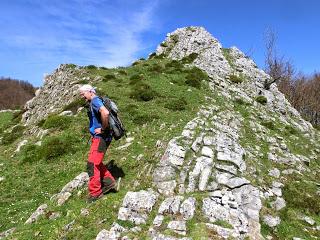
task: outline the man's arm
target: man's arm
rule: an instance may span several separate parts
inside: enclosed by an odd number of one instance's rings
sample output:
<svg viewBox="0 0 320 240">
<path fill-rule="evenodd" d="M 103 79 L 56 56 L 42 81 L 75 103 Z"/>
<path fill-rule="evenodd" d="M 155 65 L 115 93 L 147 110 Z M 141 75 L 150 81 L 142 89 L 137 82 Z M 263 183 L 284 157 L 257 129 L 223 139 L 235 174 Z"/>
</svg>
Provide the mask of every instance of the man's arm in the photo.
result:
<svg viewBox="0 0 320 240">
<path fill-rule="evenodd" d="M 99 110 L 99 111 L 101 115 L 101 120 L 102 128 L 103 130 L 108 128 L 109 124 L 109 112 L 105 106 L 101 106 Z"/>
</svg>

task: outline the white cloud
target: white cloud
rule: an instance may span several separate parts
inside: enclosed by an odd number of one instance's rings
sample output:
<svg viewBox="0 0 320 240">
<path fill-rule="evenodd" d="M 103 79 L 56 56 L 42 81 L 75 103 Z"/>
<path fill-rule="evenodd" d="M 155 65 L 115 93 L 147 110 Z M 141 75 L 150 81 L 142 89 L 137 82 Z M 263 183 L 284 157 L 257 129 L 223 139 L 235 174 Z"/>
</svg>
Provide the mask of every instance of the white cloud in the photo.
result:
<svg viewBox="0 0 320 240">
<path fill-rule="evenodd" d="M 135 59 L 135 55 L 145 47 L 142 36 L 143 33 L 152 29 L 154 11 L 157 5 L 157 1 L 126 1 L 122 0 L 114 1 L 88 1 L 80 0 L 58 1 L 45 1 L 35 0 L 21 9 L 15 14 L 29 14 L 24 22 L 16 18 L 11 28 L 6 30 L 6 34 L 0 35 L 0 41 L 13 48 L 22 49 L 38 59 L 42 61 L 63 62 L 64 60 L 81 64 L 93 64 L 109 66 L 116 66 L 128 64 Z"/>
</svg>

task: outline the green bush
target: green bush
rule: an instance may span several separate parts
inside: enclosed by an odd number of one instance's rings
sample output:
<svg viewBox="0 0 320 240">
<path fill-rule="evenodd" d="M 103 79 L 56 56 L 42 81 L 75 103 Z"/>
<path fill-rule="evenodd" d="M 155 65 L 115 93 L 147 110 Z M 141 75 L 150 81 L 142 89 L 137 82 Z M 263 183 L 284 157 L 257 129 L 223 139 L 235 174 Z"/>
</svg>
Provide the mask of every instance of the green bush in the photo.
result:
<svg viewBox="0 0 320 240">
<path fill-rule="evenodd" d="M 198 56 L 198 53 L 191 53 L 190 55 L 186 56 L 185 57 L 181 59 L 181 62 L 184 64 L 189 64 L 193 62 Z"/>
<path fill-rule="evenodd" d="M 100 67 L 100 69 L 107 70 L 109 69 L 106 67 Z"/>
<path fill-rule="evenodd" d="M 73 138 L 72 137 L 62 136 L 52 136 L 54 137 L 47 138 L 43 143 L 38 149 L 39 158 L 45 160 L 51 160 L 55 158 L 59 157 L 68 153 L 75 153 L 76 150 L 74 145 L 75 143 Z"/>
<path fill-rule="evenodd" d="M 156 53 L 154 52 L 150 54 L 148 58 L 151 59 L 155 57 L 156 55 Z"/>
<path fill-rule="evenodd" d="M 119 74 L 124 75 L 128 75 L 128 73 L 124 70 L 120 69 L 118 72 Z"/>
<path fill-rule="evenodd" d="M 201 81 L 204 80 L 208 79 L 208 75 L 206 73 L 199 69 L 195 67 L 194 68 L 187 70 L 186 80 L 185 83 L 190 86 L 200 89 L 201 87 Z"/>
<path fill-rule="evenodd" d="M 178 99 L 173 99 L 167 102 L 164 106 L 164 107 L 173 111 L 180 111 L 185 110 L 188 103 L 187 102 L 184 98 L 180 98 Z"/>
<path fill-rule="evenodd" d="M 77 98 L 77 99 L 67 105 L 63 108 L 63 111 L 71 111 L 75 114 L 80 107 L 84 107 L 86 103 L 85 103 L 84 99 L 81 98 Z"/>
<path fill-rule="evenodd" d="M 75 69 L 77 66 L 78 65 L 72 64 L 66 64 L 66 67 L 71 69 Z"/>
<path fill-rule="evenodd" d="M 11 144 L 12 143 L 23 135 L 23 130 L 24 132 L 25 127 L 21 125 L 16 125 L 18 126 L 13 127 L 12 131 L 10 132 L 3 133 L 2 144 L 7 145 Z"/>
<path fill-rule="evenodd" d="M 265 122 L 260 123 L 267 128 L 271 130 L 275 130 L 275 126 L 273 122 L 269 121 L 265 121 Z"/>
<path fill-rule="evenodd" d="M 103 79 L 103 81 L 115 80 L 116 78 L 117 77 L 113 74 L 106 74 Z"/>
<path fill-rule="evenodd" d="M 82 79 L 84 80 L 80 80 L 76 83 L 81 84 L 89 84 L 89 82 L 90 81 L 86 80 Z"/>
<path fill-rule="evenodd" d="M 286 125 L 285 128 L 285 134 L 288 135 L 297 135 L 298 134 L 298 130 L 290 125 Z"/>
<path fill-rule="evenodd" d="M 131 66 L 135 66 L 139 64 L 141 62 L 139 61 L 134 61 Z"/>
<path fill-rule="evenodd" d="M 165 47 L 169 46 L 168 45 L 167 42 L 162 42 L 160 45 L 160 46 Z"/>
<path fill-rule="evenodd" d="M 142 74 L 135 74 L 131 76 L 130 76 L 129 80 L 129 84 L 132 85 L 136 85 L 134 84 L 141 83 L 144 79 L 144 75 Z"/>
<path fill-rule="evenodd" d="M 54 115 L 50 115 L 45 121 L 42 126 L 45 129 L 50 129 L 54 128 L 58 129 L 63 130 L 67 129 L 70 125 L 71 123 L 71 117 L 66 116 Z"/>
<path fill-rule="evenodd" d="M 262 95 L 258 96 L 257 96 L 255 100 L 259 103 L 263 105 L 267 104 L 267 98 L 264 96 L 260 96 Z"/>
<path fill-rule="evenodd" d="M 156 96 L 157 98 L 157 93 L 153 90 L 152 90 L 150 86 L 144 83 L 140 83 L 142 84 L 136 84 L 134 88 L 130 94 L 130 97 L 133 99 L 140 101 L 148 101 L 153 100 Z"/>
<path fill-rule="evenodd" d="M 243 78 L 240 77 L 236 75 L 230 75 L 229 77 L 231 82 L 234 83 L 238 83 L 236 84 L 241 83 L 243 82 Z"/>
<path fill-rule="evenodd" d="M 183 72 L 183 68 L 184 68 L 182 63 L 180 61 L 174 60 L 165 64 L 166 72 L 167 73 L 173 74 L 176 73 Z"/>
<path fill-rule="evenodd" d="M 153 114 L 148 114 L 139 112 L 139 113 L 134 116 L 133 119 L 132 119 L 135 124 L 142 125 L 146 123 L 151 122 L 154 120 L 159 119 L 159 116 L 157 114 L 151 113 Z"/>
<path fill-rule="evenodd" d="M 317 187 L 315 183 L 303 180 L 298 180 L 285 185 L 283 189 L 283 195 L 288 207 L 300 209 L 305 212 L 309 212 L 318 215 L 320 214 L 320 204 L 319 197 L 317 194 Z"/>
<path fill-rule="evenodd" d="M 88 69 L 96 69 L 98 68 L 94 65 L 89 65 L 85 67 Z"/>
<path fill-rule="evenodd" d="M 162 65 L 158 64 L 155 64 L 149 67 L 149 71 L 159 73 L 163 72 L 164 68 L 163 69 Z"/>
<path fill-rule="evenodd" d="M 28 144 L 24 146 L 23 146 L 19 154 L 22 162 L 25 163 L 30 163 L 35 162 L 40 160 L 40 156 L 39 152 L 40 146 L 33 144 Z"/>
<path fill-rule="evenodd" d="M 177 35 L 171 35 L 170 38 L 174 43 L 177 43 L 179 40 L 179 36 Z"/>
</svg>

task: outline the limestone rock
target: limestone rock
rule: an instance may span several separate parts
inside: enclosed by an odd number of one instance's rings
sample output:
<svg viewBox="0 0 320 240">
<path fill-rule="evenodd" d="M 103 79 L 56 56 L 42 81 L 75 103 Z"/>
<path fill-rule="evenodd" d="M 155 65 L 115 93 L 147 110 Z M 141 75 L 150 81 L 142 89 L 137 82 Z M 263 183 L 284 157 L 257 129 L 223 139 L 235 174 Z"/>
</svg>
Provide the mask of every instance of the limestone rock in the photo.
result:
<svg viewBox="0 0 320 240">
<path fill-rule="evenodd" d="M 180 208 L 180 212 L 183 217 L 184 220 L 189 220 L 193 218 L 196 206 L 196 199 L 193 197 L 189 197 L 181 204 Z"/>
<path fill-rule="evenodd" d="M 41 205 L 37 208 L 35 212 L 34 211 L 30 217 L 29 217 L 25 223 L 26 224 L 30 224 L 36 222 L 40 216 L 44 215 L 46 212 L 47 206 L 48 208 L 47 204 L 42 204 L 44 205 Z"/>
<path fill-rule="evenodd" d="M 265 215 L 264 217 L 263 215 L 263 220 L 265 224 L 266 224 L 270 227 L 274 227 L 280 224 L 281 220 L 278 216 L 274 217 L 270 215 Z"/>
</svg>

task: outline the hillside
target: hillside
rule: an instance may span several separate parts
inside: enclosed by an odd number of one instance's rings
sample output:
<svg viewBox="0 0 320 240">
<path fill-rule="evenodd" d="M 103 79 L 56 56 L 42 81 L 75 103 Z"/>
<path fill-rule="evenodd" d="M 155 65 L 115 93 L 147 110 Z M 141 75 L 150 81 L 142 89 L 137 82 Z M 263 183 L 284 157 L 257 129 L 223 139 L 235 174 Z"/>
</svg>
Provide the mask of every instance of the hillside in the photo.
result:
<svg viewBox="0 0 320 240">
<path fill-rule="evenodd" d="M 26 103 L 25 110 L 18 115 L 0 113 L 1 135 L 0 158 L 1 178 L 0 233 L 10 239 L 230 239 L 316 239 L 320 237 L 320 216 L 319 190 L 320 152 L 319 132 L 303 119 L 278 90 L 274 83 L 267 91 L 263 85 L 270 77 L 257 67 L 254 62 L 235 47 L 226 49 L 202 27 L 186 27 L 170 33 L 147 60 L 141 59 L 133 63 L 131 67 L 110 69 L 92 66 L 81 67 L 72 64 L 62 65 L 46 78 L 44 86 L 40 88 L 35 97 Z M 90 205 L 85 202 L 87 191 L 85 186 L 88 176 L 84 173 L 88 148 L 87 119 L 83 101 L 78 97 L 77 89 L 83 83 L 90 83 L 98 87 L 99 94 L 109 96 L 117 102 L 128 131 L 128 138 L 113 142 L 107 158 L 109 168 L 118 177 L 122 177 L 120 192 L 112 193 Z"/>
</svg>

